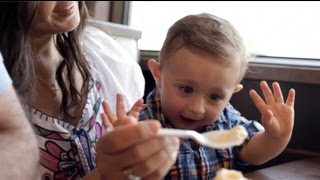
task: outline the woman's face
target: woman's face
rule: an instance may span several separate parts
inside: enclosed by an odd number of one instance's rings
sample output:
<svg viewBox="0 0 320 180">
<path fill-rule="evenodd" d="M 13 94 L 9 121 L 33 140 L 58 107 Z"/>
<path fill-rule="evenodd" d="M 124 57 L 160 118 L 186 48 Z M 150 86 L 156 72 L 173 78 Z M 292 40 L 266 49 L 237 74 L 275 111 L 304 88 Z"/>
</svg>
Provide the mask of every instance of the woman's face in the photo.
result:
<svg viewBox="0 0 320 180">
<path fill-rule="evenodd" d="M 34 34 L 38 36 L 45 35 L 49 35 L 67 32 L 74 30 L 79 24 L 80 22 L 80 17 L 78 3 L 77 1 L 41 1 L 39 5 L 38 13 L 36 17 L 35 18 L 35 26 L 33 30 Z"/>
</svg>

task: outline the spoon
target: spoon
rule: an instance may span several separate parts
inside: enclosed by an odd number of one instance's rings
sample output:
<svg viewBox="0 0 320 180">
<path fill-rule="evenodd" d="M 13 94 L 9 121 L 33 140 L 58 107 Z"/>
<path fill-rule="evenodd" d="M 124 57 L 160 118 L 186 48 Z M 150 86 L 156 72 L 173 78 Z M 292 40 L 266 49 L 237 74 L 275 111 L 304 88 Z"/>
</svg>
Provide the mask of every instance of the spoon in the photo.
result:
<svg viewBox="0 0 320 180">
<path fill-rule="evenodd" d="M 200 144 L 208 147 L 220 149 L 241 145 L 244 141 L 247 138 L 248 134 L 244 127 L 240 125 L 236 125 L 238 126 L 235 126 L 229 130 L 220 130 L 212 131 L 204 133 L 201 134 L 193 130 L 172 129 L 168 128 L 161 128 L 158 132 L 158 136 L 174 136 L 182 138 L 190 138 L 196 141 Z"/>
</svg>

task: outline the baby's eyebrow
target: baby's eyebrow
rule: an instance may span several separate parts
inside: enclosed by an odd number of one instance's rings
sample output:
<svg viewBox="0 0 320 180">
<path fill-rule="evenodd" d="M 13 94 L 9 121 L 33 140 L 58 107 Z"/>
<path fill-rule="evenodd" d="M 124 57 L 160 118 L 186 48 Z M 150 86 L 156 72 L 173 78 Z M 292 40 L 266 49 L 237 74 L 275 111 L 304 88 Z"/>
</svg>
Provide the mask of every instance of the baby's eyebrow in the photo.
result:
<svg viewBox="0 0 320 180">
<path fill-rule="evenodd" d="M 227 94 L 225 90 L 221 88 L 214 88 L 210 91 L 213 93 L 217 94 L 222 97 L 225 97 L 226 95 Z"/>
</svg>

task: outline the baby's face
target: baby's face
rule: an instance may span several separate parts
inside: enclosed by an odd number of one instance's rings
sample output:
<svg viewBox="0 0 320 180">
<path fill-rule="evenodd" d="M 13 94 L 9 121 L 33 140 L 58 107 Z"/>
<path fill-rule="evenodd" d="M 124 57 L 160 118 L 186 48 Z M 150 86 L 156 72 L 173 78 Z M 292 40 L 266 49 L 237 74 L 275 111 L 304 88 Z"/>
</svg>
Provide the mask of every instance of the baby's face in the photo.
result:
<svg viewBox="0 0 320 180">
<path fill-rule="evenodd" d="M 177 129 L 196 129 L 205 125 L 207 125 L 217 120 L 234 92 L 241 90 L 241 86 L 237 83 L 239 78 L 239 66 L 236 65 L 229 67 L 219 63 L 211 56 L 195 54 L 185 48 L 182 48 L 167 59 L 167 63 L 162 68 L 158 85 L 161 96 L 161 105 L 163 114 L 170 119 Z"/>
</svg>

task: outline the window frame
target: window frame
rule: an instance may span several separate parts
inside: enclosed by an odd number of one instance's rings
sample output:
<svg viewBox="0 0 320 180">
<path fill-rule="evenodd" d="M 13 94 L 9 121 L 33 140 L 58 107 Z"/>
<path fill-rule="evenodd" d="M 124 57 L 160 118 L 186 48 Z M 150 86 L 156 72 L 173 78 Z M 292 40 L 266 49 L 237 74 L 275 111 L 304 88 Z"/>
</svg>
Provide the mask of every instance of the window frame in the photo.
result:
<svg viewBox="0 0 320 180">
<path fill-rule="evenodd" d="M 244 78 L 245 79 L 268 80 L 280 81 L 301 83 L 314 84 L 320 85 L 320 62 L 319 60 L 296 58 L 271 57 L 265 56 L 257 56 L 253 58 L 253 60 L 248 62 L 248 70 Z M 147 61 L 152 58 L 157 60 L 159 56 L 159 51 L 154 51 L 140 50 L 140 59 L 139 64 L 143 70 L 148 70 Z"/>
</svg>

